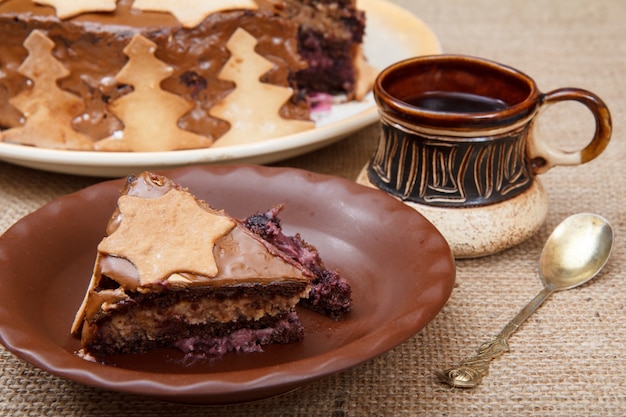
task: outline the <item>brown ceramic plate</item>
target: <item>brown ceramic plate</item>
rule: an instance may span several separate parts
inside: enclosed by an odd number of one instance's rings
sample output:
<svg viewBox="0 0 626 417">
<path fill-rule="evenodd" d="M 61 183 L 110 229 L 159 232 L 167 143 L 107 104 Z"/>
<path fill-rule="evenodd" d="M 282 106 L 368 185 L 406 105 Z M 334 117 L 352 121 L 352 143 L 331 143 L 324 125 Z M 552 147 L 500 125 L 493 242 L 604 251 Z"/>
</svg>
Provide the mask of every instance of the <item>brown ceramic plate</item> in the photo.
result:
<svg viewBox="0 0 626 417">
<path fill-rule="evenodd" d="M 249 166 L 227 167 L 211 166 L 173 170 L 164 173 L 216 207 L 225 209 L 234 217 L 243 217 L 278 203 L 286 204 L 281 216 L 285 231 L 290 234 L 299 231 L 306 240 L 317 246 L 327 266 L 340 270 L 353 286 L 354 309 L 344 322 L 336 322 L 304 310 L 299 312 L 307 333 L 303 342 L 269 347 L 260 353 L 227 355 L 211 362 L 188 362 L 176 351 L 162 350 L 143 355 L 114 357 L 108 366 L 85 361 L 74 355 L 80 343 L 69 335 L 70 325 L 88 284 L 97 245 L 104 235 L 105 224 L 114 208 L 122 180 L 105 182 L 58 199 L 20 220 L 0 237 L 0 341 L 17 356 L 50 373 L 91 386 L 178 402 L 205 404 L 233 403 L 260 399 L 289 391 L 311 381 L 356 365 L 384 353 L 412 336 L 433 319 L 447 301 L 455 280 L 455 264 L 447 243 L 437 230 L 418 213 L 383 193 L 345 180 L 298 170 Z"/>
</svg>

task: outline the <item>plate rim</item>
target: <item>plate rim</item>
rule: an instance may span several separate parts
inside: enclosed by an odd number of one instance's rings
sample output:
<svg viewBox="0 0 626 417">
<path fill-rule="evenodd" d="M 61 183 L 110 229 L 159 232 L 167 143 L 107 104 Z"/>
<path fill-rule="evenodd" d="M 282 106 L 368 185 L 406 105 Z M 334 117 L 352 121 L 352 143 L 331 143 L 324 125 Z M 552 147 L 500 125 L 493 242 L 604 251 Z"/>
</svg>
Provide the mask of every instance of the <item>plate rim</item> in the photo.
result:
<svg viewBox="0 0 626 417">
<path fill-rule="evenodd" d="M 108 370 L 100 372 L 103 365 L 87 362 L 68 352 L 49 338 L 41 348 L 24 347 L 24 340 L 14 340 L 16 331 L 11 326 L 10 313 L 0 304 L 0 341 L 6 349 L 27 362 L 47 372 L 88 386 L 168 400 L 206 404 L 227 404 L 243 402 L 237 399 L 244 393 L 247 400 L 256 400 L 282 393 L 329 375 L 344 371 L 383 354 L 407 340 L 428 324 L 441 310 L 451 295 L 456 275 L 455 261 L 447 245 L 446 260 L 452 268 L 452 273 L 446 282 L 439 283 L 443 290 L 438 306 L 421 327 L 406 327 L 416 312 L 423 313 L 420 309 L 406 312 L 385 324 L 399 327 L 394 333 L 386 333 L 382 341 L 374 340 L 382 335 L 379 331 L 372 331 L 335 349 L 279 365 L 234 371 L 210 373 L 211 377 L 200 382 L 200 374 L 184 374 L 195 382 L 181 388 L 176 378 L 180 373 L 161 375 L 157 381 L 148 378 L 155 373 L 119 368 L 120 372 Z M 237 169 L 263 177 L 279 178 L 285 175 L 295 175 L 313 187 L 322 184 L 340 188 L 345 192 L 355 192 L 382 199 L 384 203 L 395 209 L 418 216 L 437 238 L 446 245 L 445 239 L 437 229 L 420 214 L 404 204 L 380 191 L 363 186 L 342 178 L 291 168 L 244 165 L 212 166 L 208 165 L 163 171 L 163 175 L 198 173 L 202 174 L 229 173 Z M 7 236 L 12 236 L 28 217 L 46 215 L 73 199 L 87 195 L 100 187 L 107 187 L 118 191 L 121 179 L 98 183 L 54 200 L 15 223 L 0 236 L 0 248 L 6 244 Z M 379 343 L 374 350 L 360 351 L 353 348 L 371 340 L 372 343 Z M 263 389 L 273 393 L 256 398 L 254 392 L 260 389 L 257 384 L 267 382 Z M 150 385 L 151 391 L 147 393 L 142 384 Z M 293 372 L 297 363 L 302 371 Z M 48 346 L 54 347 L 52 354 L 48 353 Z M 119 375 L 119 378 L 111 378 L 111 374 Z M 46 355 L 40 358 L 42 348 Z M 286 373 L 283 366 L 289 366 Z M 8 329 L 10 340 L 6 338 Z M 77 365 L 81 370 L 77 375 Z M 341 366 L 336 365 L 340 358 Z"/>
</svg>

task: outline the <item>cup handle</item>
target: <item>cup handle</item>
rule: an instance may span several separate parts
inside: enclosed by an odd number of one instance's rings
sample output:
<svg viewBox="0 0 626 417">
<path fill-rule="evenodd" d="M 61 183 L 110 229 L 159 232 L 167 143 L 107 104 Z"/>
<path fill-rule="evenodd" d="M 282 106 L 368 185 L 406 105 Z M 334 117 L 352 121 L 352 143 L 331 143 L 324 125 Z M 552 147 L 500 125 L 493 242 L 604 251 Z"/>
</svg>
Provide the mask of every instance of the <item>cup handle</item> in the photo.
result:
<svg viewBox="0 0 626 417">
<path fill-rule="evenodd" d="M 561 150 L 537 138 L 532 131 L 529 135 L 528 146 L 528 153 L 533 170 L 537 174 L 545 172 L 554 166 L 561 165 L 578 165 L 591 161 L 602 153 L 607 146 L 611 137 L 612 127 L 611 115 L 605 103 L 596 95 L 586 90 L 574 88 L 561 88 L 542 95 L 540 99 L 542 108 L 563 101 L 572 100 L 582 103 L 590 110 L 595 120 L 595 130 L 593 138 L 582 150 L 570 152 Z"/>
</svg>

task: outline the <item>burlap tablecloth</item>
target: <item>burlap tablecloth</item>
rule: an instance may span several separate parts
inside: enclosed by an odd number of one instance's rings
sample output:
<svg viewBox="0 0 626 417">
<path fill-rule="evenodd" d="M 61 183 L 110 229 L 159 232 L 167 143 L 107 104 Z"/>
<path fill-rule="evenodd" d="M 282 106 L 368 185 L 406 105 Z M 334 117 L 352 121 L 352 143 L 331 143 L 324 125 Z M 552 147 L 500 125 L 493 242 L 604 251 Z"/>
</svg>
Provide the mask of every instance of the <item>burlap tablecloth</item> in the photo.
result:
<svg viewBox="0 0 626 417">
<path fill-rule="evenodd" d="M 601 158 L 578 168 L 556 168 L 540 178 L 551 198 L 547 222 L 537 235 L 522 244 L 495 256 L 457 262 L 457 286 L 445 308 L 423 331 L 388 353 L 348 371 L 321 380 L 286 395 L 251 404 L 222 407 L 189 407 L 149 401 L 133 396 L 97 390 L 60 379 L 30 366 L 0 348 L 0 415 L 13 416 L 62 415 L 66 416 L 171 415 L 379 416 L 446 415 L 452 416 L 507 415 L 549 416 L 626 415 L 626 353 L 626 295 L 624 287 L 626 216 L 626 148 L 624 144 L 626 112 L 626 2 L 619 0 L 562 0 L 547 2 L 539 0 L 450 0 L 438 2 L 423 0 L 393 0 L 413 12 L 433 28 L 446 52 L 479 55 L 514 66 L 533 76 L 544 91 L 565 86 L 577 86 L 596 92 L 610 106 L 615 124 L 612 142 Z M 453 389 L 438 382 L 433 372 L 474 353 L 479 345 L 491 337 L 541 288 L 536 269 L 542 245 L 553 228 L 567 215 L 590 210 L 608 218 L 615 228 L 617 240 L 611 260 L 595 282 L 577 289 L 556 294 L 511 338 L 511 352 L 493 361 L 490 373 L 481 386 L 472 390 Z M 52 174 L 0 163 L 0 231 L 50 200 L 99 181 L 99 179 Z M 295 167 L 354 179 L 375 148 L 379 126 L 373 125 L 323 150 L 276 164 Z M 591 133 L 591 117 L 575 105 L 566 105 L 546 112 L 544 131 L 562 146 L 580 147 Z"/>
</svg>

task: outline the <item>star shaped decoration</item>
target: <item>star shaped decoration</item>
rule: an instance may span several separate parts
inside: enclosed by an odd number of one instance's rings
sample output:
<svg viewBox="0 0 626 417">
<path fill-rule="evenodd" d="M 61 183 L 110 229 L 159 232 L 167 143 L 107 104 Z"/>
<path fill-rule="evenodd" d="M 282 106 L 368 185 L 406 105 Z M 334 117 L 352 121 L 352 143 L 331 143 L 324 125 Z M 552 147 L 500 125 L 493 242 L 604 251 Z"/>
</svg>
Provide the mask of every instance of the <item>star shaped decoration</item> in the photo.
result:
<svg viewBox="0 0 626 417">
<path fill-rule="evenodd" d="M 204 210 L 190 193 L 174 189 L 157 198 L 143 198 L 135 196 L 124 195 L 119 198 L 118 205 L 122 220 L 117 230 L 101 241 L 98 247 L 99 252 L 109 255 L 127 259 L 137 268 L 139 275 L 139 287 L 164 281 L 173 274 L 185 272 L 207 277 L 217 276 L 218 270 L 213 253 L 215 241 L 226 234 L 235 227 L 234 221 L 226 216 Z"/>
<path fill-rule="evenodd" d="M 84 13 L 93 12 L 103 12 L 114 11 L 116 8 L 116 4 L 117 0 L 40 0 L 35 0 L 35 3 L 45 5 L 51 6 L 55 8 L 57 17 L 61 19 L 65 19 L 71 17 Z"/>
<path fill-rule="evenodd" d="M 196 26 L 212 13 L 228 10 L 249 9 L 256 10 L 258 6 L 255 1 L 251 0 L 135 0 L 133 4 L 133 8 L 142 10 L 162 12 L 168 12 L 175 16 L 182 25 L 188 28 Z"/>
</svg>

